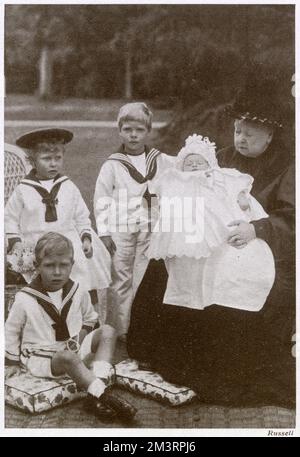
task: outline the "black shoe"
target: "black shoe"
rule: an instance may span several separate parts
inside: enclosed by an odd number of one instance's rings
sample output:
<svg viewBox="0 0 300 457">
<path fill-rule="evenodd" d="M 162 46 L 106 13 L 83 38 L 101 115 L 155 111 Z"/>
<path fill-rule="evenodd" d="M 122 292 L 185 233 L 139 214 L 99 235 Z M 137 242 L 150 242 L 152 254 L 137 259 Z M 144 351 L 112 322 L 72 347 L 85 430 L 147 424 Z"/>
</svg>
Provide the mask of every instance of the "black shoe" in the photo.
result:
<svg viewBox="0 0 300 457">
<path fill-rule="evenodd" d="M 88 394 L 86 399 L 86 403 L 85 405 L 88 412 L 90 412 L 94 413 L 97 417 L 103 421 L 110 421 L 114 420 L 117 416 L 117 412 L 113 409 L 106 405 L 101 401 L 101 397 L 97 398 L 90 394 Z"/>
<path fill-rule="evenodd" d="M 101 395 L 100 400 L 103 405 L 115 411 L 116 414 L 119 419 L 128 422 L 132 422 L 137 412 L 137 409 L 127 401 L 125 399 L 121 398 L 115 394 L 111 393 L 110 389 L 106 389 L 106 391 Z"/>
</svg>

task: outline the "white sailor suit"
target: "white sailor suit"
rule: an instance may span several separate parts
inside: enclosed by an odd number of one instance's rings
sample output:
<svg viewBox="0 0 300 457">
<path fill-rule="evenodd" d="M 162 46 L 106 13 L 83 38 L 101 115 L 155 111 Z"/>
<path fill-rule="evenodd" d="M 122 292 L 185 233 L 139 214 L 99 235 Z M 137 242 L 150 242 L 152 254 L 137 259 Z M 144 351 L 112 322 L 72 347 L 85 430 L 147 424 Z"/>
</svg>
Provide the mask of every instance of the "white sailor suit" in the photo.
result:
<svg viewBox="0 0 300 457">
<path fill-rule="evenodd" d="M 34 169 L 21 181 L 8 201 L 5 210 L 5 229 L 9 244 L 11 240 L 21 240 L 25 247 L 33 250 L 38 239 L 44 234 L 51 231 L 61 233 L 72 241 L 74 249 L 74 263 L 71 274 L 71 278 L 83 285 L 89 290 L 107 288 L 110 283 L 110 258 L 105 247 L 91 228 L 88 209 L 77 186 L 66 176 L 56 175 L 48 190 L 36 177 Z M 85 237 L 91 238 L 93 247 L 93 256 L 89 260 L 85 256 L 82 249 L 82 241 Z"/>
<path fill-rule="evenodd" d="M 53 377 L 51 370 L 51 359 L 57 351 L 66 350 L 68 339 L 78 335 L 81 329 L 85 328 L 88 332 L 92 331 L 97 321 L 98 316 L 91 303 L 89 293 L 76 283 L 69 279 L 62 289 L 62 303 L 59 311 L 42 285 L 40 275 L 27 286 L 17 293 L 5 325 L 5 357 L 12 361 L 21 363 L 33 376 L 42 377 Z"/>
<path fill-rule="evenodd" d="M 174 157 L 163 154 L 158 150 L 145 147 L 145 152 L 140 156 L 131 156 L 125 153 L 122 145 L 119 152 L 111 155 L 101 168 L 96 184 L 94 200 L 94 210 L 98 234 L 100 236 L 111 236 L 116 246 L 116 251 L 112 258 L 112 285 L 110 291 L 110 305 L 117 319 L 118 334 L 126 334 L 129 325 L 131 305 L 136 291 L 141 281 L 148 264 L 148 260 L 145 254 L 149 245 L 151 229 L 158 216 L 158 208 L 154 206 L 155 196 L 152 190 L 153 184 L 159 175 L 174 164 Z"/>
</svg>

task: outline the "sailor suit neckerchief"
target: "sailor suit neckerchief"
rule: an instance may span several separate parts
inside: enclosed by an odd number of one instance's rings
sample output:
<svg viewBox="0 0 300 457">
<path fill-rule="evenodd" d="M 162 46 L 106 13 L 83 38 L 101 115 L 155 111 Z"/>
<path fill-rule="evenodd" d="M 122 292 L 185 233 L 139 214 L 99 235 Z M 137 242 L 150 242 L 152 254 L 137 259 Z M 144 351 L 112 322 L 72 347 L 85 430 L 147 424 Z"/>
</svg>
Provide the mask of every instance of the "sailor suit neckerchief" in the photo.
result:
<svg viewBox="0 0 300 457">
<path fill-rule="evenodd" d="M 57 215 L 56 206 L 58 202 L 57 195 L 59 191 L 60 187 L 62 183 L 69 179 L 68 177 L 57 174 L 53 181 L 53 185 L 51 191 L 49 192 L 43 187 L 39 181 L 36 176 L 34 168 L 26 177 L 19 182 L 22 184 L 27 185 L 32 187 L 42 196 L 42 201 L 46 206 L 45 218 L 45 222 L 52 222 L 57 221 Z"/>
<path fill-rule="evenodd" d="M 67 282 L 63 287 L 62 298 L 62 306 L 60 312 L 56 308 L 47 292 L 43 287 L 40 275 L 39 275 L 27 286 L 22 289 L 22 291 L 34 297 L 38 303 L 54 322 L 52 325 L 56 333 L 56 341 L 64 341 L 69 340 L 70 336 L 66 321 L 72 302 L 73 297 L 77 290 L 79 285 L 70 279 Z"/>
<path fill-rule="evenodd" d="M 122 146 L 118 152 L 113 154 L 106 160 L 111 160 L 120 162 L 123 167 L 126 168 L 130 175 L 134 180 L 140 184 L 146 183 L 148 180 L 152 180 L 155 175 L 157 171 L 157 157 L 162 153 L 153 147 L 150 151 L 149 148 L 145 147 L 146 163 L 146 176 L 143 176 L 135 167 L 128 157 L 129 154 L 126 154 Z"/>
<path fill-rule="evenodd" d="M 152 180 L 155 175 L 157 171 L 157 158 L 161 153 L 160 151 L 154 148 L 150 149 L 145 145 L 146 167 L 146 175 L 144 176 L 139 172 L 133 164 L 128 157 L 129 154 L 124 153 L 124 146 L 121 146 L 119 152 L 113 154 L 106 160 L 118 161 L 128 172 L 133 179 L 140 184 L 143 184 L 150 180 Z M 149 193 L 148 185 L 143 196 L 147 202 L 148 206 L 149 210 L 151 206 L 151 197 L 155 195 Z"/>
</svg>

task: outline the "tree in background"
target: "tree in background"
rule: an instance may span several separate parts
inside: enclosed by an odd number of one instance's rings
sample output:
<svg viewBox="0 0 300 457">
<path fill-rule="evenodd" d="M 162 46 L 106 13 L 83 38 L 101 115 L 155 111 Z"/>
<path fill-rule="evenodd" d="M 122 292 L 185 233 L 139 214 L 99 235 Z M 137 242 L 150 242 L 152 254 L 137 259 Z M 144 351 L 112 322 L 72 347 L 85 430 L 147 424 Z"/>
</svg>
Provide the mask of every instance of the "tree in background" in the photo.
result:
<svg viewBox="0 0 300 457">
<path fill-rule="evenodd" d="M 169 150 L 177 150 L 186 136 L 199 130 L 222 144 L 228 142 L 224 132 L 228 130 L 220 114 L 224 104 L 231 100 L 238 87 L 244 83 L 251 67 L 260 78 L 271 74 L 279 83 L 277 88 L 282 103 L 292 112 L 294 99 L 290 96 L 292 76 L 294 72 L 294 5 L 93 5 L 62 5 L 5 5 L 5 64 L 7 92 L 39 93 L 44 96 L 107 98 L 124 97 L 130 99 L 147 99 L 157 106 L 173 106 L 175 115 L 173 120 L 165 131 L 163 140 Z"/>
<path fill-rule="evenodd" d="M 98 97 L 122 96 L 127 91 L 127 97 L 131 98 L 132 92 L 130 46 L 128 46 L 131 27 L 137 17 L 142 15 L 147 10 L 148 6 L 127 5 L 7 5 L 5 12 L 5 34 L 7 91 L 29 93 L 37 91 L 40 96 L 48 98 L 54 95 L 65 96 Z M 122 46 L 114 47 L 120 35 Z"/>
<path fill-rule="evenodd" d="M 294 99 L 291 92 L 295 61 L 294 48 L 294 7 L 261 5 L 227 6 L 214 7 L 201 5 L 197 10 L 194 5 L 176 10 L 177 6 L 171 10 L 167 8 L 167 13 L 154 30 L 150 25 L 147 31 L 148 43 L 140 43 L 142 59 L 139 69 L 140 73 L 141 94 L 147 92 L 152 100 L 160 100 L 162 95 L 171 97 L 176 103 L 175 115 L 172 121 L 163 132 L 161 146 L 169 152 L 177 152 L 187 136 L 196 132 L 210 137 L 216 142 L 218 147 L 224 146 L 232 141 L 232 127 L 224 114 L 224 106 L 231 101 L 239 88 L 243 86 L 249 78 L 263 79 L 273 76 L 274 86 L 274 93 L 278 94 L 278 102 L 282 105 L 287 122 L 294 121 Z M 151 66 L 146 64 L 151 61 Z"/>
</svg>

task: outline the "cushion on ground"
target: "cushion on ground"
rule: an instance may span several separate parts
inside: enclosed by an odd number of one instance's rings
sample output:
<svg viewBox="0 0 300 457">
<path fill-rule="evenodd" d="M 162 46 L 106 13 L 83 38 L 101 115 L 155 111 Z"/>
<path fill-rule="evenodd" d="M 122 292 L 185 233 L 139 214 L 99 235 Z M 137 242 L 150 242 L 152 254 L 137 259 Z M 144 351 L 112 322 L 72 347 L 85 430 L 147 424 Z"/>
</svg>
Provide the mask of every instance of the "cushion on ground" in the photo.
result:
<svg viewBox="0 0 300 457">
<path fill-rule="evenodd" d="M 173 406 L 177 406 L 191 401 L 196 397 L 196 393 L 189 388 L 172 384 L 165 381 L 159 374 L 150 371 L 140 370 L 138 367 L 138 361 L 127 359 L 115 365 L 116 373 L 116 384 L 130 390 L 153 398 L 157 400 L 166 402 Z"/>
<path fill-rule="evenodd" d="M 10 405 L 27 412 L 34 413 L 39 413 L 69 402 L 76 399 L 80 398 L 85 394 L 82 392 L 78 392 L 76 385 L 71 379 L 66 377 L 58 380 L 34 377 L 27 373 L 21 373 L 5 380 L 5 402 Z"/>
<path fill-rule="evenodd" d="M 18 372 L 13 376 L 5 379 L 5 402 L 10 405 L 27 412 L 34 413 L 39 413 L 70 402 L 77 399 L 86 396 L 85 392 L 78 391 L 76 384 L 68 377 L 62 377 L 55 379 L 34 377 L 30 373 L 26 372 L 20 368 Z M 113 384 L 115 377 L 115 370 L 111 367 L 110 377 L 106 380 L 107 385 Z"/>
</svg>

